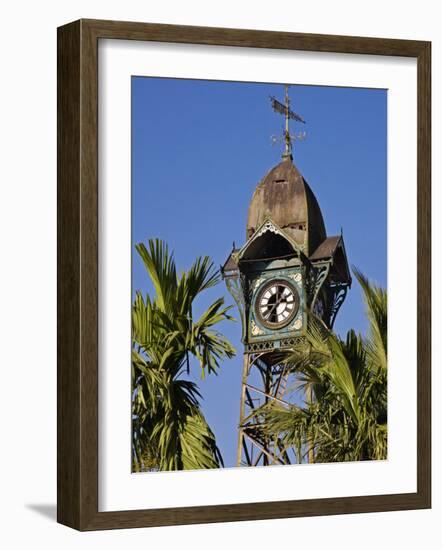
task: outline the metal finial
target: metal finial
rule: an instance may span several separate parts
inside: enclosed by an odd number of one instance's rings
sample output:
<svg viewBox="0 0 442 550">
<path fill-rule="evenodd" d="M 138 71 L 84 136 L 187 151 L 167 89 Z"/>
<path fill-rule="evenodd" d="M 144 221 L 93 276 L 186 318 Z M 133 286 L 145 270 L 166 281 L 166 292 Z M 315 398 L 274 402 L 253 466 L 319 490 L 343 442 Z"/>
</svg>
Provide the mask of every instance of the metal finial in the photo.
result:
<svg viewBox="0 0 442 550">
<path fill-rule="evenodd" d="M 305 120 L 299 115 L 290 109 L 289 85 L 285 84 L 285 100 L 284 104 L 278 101 L 274 96 L 270 96 L 271 104 L 274 111 L 285 116 L 285 127 L 282 136 L 272 136 L 272 140 L 273 144 L 280 142 L 284 142 L 285 148 L 282 158 L 285 159 L 289 158 L 292 159 L 292 151 L 293 147 L 292 142 L 296 140 L 300 140 L 305 139 L 306 133 L 304 132 L 300 132 L 296 135 L 290 133 L 289 121 L 291 119 L 305 124 Z"/>
</svg>

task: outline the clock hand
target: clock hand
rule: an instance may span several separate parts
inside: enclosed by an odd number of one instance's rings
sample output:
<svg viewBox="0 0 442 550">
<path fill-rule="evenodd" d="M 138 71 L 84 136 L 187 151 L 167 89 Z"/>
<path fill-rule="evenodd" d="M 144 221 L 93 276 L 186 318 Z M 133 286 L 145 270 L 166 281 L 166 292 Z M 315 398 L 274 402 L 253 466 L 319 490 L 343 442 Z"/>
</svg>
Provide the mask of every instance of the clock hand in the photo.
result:
<svg viewBox="0 0 442 550">
<path fill-rule="evenodd" d="M 275 304 L 269 309 L 268 309 L 266 314 L 264 318 L 267 319 L 269 318 L 273 311 L 274 311 L 275 307 L 277 307 L 278 303 L 279 302 L 275 302 Z"/>
<path fill-rule="evenodd" d="M 287 298 L 283 293 L 285 289 L 281 289 L 283 290 L 278 293 L 277 304 L 278 305 L 283 303 L 287 303 Z"/>
<path fill-rule="evenodd" d="M 275 302 L 272 307 L 268 310 L 266 316 L 263 318 L 267 319 L 270 317 L 275 309 L 279 305 L 284 301 L 285 302 L 286 300 L 281 296 L 279 291 L 278 290 L 275 294 L 276 298 L 275 297 Z"/>
<path fill-rule="evenodd" d="M 267 312 L 265 318 L 268 319 L 275 309 L 279 304 L 280 303 L 278 299 L 277 297 L 275 302 Z"/>
</svg>

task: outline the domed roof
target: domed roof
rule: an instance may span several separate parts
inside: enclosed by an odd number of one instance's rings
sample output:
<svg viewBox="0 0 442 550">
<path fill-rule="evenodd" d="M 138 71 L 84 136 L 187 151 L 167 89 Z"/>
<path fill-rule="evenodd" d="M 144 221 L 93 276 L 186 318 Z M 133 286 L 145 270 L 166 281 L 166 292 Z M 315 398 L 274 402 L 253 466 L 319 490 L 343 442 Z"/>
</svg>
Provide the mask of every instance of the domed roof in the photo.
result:
<svg viewBox="0 0 442 550">
<path fill-rule="evenodd" d="M 275 166 L 260 182 L 256 188 L 249 206 L 247 224 L 247 238 L 251 237 L 264 221 L 269 217 L 299 244 L 304 247 L 304 252 L 308 257 L 326 239 L 326 231 L 321 211 L 316 198 L 311 189 L 290 158 L 285 158 L 282 162 Z"/>
</svg>

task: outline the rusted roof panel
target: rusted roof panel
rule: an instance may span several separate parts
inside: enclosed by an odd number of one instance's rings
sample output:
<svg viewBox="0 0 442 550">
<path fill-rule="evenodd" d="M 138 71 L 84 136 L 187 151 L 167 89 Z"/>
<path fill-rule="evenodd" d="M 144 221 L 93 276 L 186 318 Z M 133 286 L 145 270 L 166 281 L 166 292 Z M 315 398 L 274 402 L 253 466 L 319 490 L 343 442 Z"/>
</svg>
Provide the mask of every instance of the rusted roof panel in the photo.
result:
<svg viewBox="0 0 442 550">
<path fill-rule="evenodd" d="M 321 211 L 315 195 L 290 158 L 284 160 L 272 169 L 261 181 L 256 188 L 249 207 L 247 225 L 247 238 L 251 237 L 264 221 L 268 217 L 291 236 L 304 250 L 307 255 L 318 247 L 321 242 L 326 238 L 326 231 Z"/>
<path fill-rule="evenodd" d="M 332 236 L 325 239 L 316 249 L 310 257 L 310 260 L 315 261 L 332 257 L 338 245 L 341 238 L 340 236 Z"/>
<path fill-rule="evenodd" d="M 330 273 L 331 280 L 335 282 L 340 282 L 350 284 L 352 280 L 349 268 L 342 235 L 329 237 L 323 241 L 310 257 L 311 262 L 327 260 L 332 260 L 332 267 Z"/>
<path fill-rule="evenodd" d="M 222 269 L 223 272 L 232 271 L 238 269 L 238 264 L 234 256 L 239 250 L 240 249 L 233 249 L 226 261 Z"/>
</svg>

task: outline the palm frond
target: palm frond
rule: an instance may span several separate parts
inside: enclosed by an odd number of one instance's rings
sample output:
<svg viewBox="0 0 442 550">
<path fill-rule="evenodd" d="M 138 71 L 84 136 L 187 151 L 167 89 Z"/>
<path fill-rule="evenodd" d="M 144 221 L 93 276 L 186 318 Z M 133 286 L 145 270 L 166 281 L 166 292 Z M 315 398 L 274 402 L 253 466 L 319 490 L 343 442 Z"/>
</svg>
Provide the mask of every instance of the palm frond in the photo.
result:
<svg viewBox="0 0 442 550">
<path fill-rule="evenodd" d="M 156 295 L 155 300 L 159 308 L 164 311 L 167 301 L 176 291 L 177 283 L 177 279 L 175 263 L 173 257 L 169 252 L 167 245 L 161 240 L 156 239 L 148 241 L 149 251 L 143 243 L 139 243 L 135 247 L 143 262 L 150 278 L 154 286 Z"/>
<path fill-rule="evenodd" d="M 387 369 L 387 294 L 385 290 L 369 281 L 357 268 L 353 267 L 353 271 L 362 289 L 366 305 L 366 312 L 370 328 L 366 343 L 367 353 L 372 363 L 382 368 Z"/>
<path fill-rule="evenodd" d="M 356 460 L 381 460 L 387 457 L 388 430 L 387 425 L 387 295 L 385 290 L 369 282 L 359 271 L 355 270 L 355 274 L 363 289 L 370 329 L 366 339 L 350 330 L 344 341 L 313 319 L 309 323 L 310 329 L 305 347 L 299 348 L 289 355 L 286 363 L 304 386 L 313 388 L 313 400 L 301 407 L 283 406 L 270 403 L 261 412 L 265 434 L 282 437 L 285 446 L 293 446 L 299 461 L 304 461 L 307 451 L 312 447 L 315 462 L 326 462 Z"/>
<path fill-rule="evenodd" d="M 194 356 L 199 363 L 202 376 L 207 372 L 216 373 L 223 358 L 233 357 L 235 350 L 228 340 L 214 329 L 220 322 L 232 319 L 222 297 L 214 301 L 196 322 L 192 318 L 192 306 L 200 293 L 218 283 L 220 275 L 213 268 L 213 264 L 208 257 L 198 258 L 189 269 L 178 276 L 173 256 L 162 241 L 149 241 L 147 248 L 142 242 L 136 247 L 154 287 L 154 297 L 136 292 L 132 310 L 132 334 L 133 342 L 132 371 L 132 409 L 134 469 L 141 472 L 144 468 L 165 470 L 220 467 L 223 463 L 214 435 L 203 416 L 199 404 L 201 395 L 195 383 L 182 377 L 190 371 L 190 356 Z"/>
</svg>

